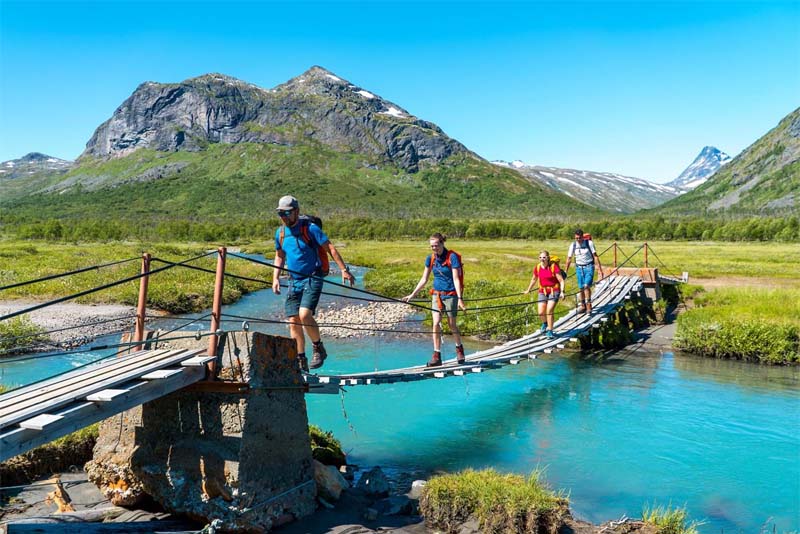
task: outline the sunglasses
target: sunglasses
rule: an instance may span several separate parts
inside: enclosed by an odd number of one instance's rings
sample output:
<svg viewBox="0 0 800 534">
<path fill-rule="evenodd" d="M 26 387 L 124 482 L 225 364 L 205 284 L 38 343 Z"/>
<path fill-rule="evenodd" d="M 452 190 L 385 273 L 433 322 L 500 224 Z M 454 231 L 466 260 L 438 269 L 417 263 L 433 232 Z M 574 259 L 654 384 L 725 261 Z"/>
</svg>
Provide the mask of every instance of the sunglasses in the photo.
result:
<svg viewBox="0 0 800 534">
<path fill-rule="evenodd" d="M 543 256 L 538 258 L 541 260 L 545 260 L 549 259 L 549 256 Z"/>
<path fill-rule="evenodd" d="M 277 212 L 277 213 L 279 217 L 289 217 L 292 213 L 295 210 L 281 210 Z"/>
</svg>

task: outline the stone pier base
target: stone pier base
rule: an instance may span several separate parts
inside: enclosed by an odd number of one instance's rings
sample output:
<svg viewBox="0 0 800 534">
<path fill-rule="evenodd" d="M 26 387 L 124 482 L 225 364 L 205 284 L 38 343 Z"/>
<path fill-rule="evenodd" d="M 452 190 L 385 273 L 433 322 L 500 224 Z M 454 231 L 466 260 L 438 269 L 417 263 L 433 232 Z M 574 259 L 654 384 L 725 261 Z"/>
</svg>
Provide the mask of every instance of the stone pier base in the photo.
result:
<svg viewBox="0 0 800 534">
<path fill-rule="evenodd" d="M 208 522 L 219 518 L 224 529 L 259 532 L 312 513 L 316 507 L 316 494 L 302 378 L 298 369 L 294 343 L 289 339 L 257 333 L 230 332 L 220 341 L 223 366 L 221 374 L 226 380 L 245 383 L 250 387 L 244 392 L 206 392 L 192 386 L 102 422 L 93 460 L 86 465 L 89 476 L 116 505 L 132 505 L 147 495 L 170 511 Z"/>
</svg>

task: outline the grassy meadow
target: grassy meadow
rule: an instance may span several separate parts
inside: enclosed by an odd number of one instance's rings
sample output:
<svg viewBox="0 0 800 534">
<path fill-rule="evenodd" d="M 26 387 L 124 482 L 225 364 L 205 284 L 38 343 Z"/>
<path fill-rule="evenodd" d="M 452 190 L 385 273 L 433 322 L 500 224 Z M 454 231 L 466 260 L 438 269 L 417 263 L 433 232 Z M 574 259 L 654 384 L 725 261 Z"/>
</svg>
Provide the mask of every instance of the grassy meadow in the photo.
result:
<svg viewBox="0 0 800 534">
<path fill-rule="evenodd" d="M 796 351 L 800 312 L 796 306 L 800 299 L 800 244 L 774 243 L 650 242 L 649 265 L 660 266 L 662 273 L 678 275 L 687 270 L 693 283 L 705 286 L 708 291 L 694 299 L 693 309 L 681 316 L 678 337 L 683 348 L 715 357 L 741 358 L 774 363 L 800 360 Z M 464 333 L 491 339 L 520 336 L 538 327 L 533 295 L 519 295 L 527 287 L 538 252 L 544 248 L 564 262 L 568 241 L 486 240 L 450 239 L 446 245 L 463 255 L 468 313 L 460 321 Z M 121 259 L 135 258 L 145 251 L 169 261 L 180 261 L 213 249 L 216 245 L 205 243 L 167 243 L 61 244 L 32 241 L 1 241 L 0 246 L 0 286 Z M 396 298 L 408 294 L 419 280 L 429 248 L 427 239 L 387 241 L 339 240 L 331 236 L 347 263 L 369 267 L 365 282 L 370 290 Z M 213 274 L 175 267 L 151 277 L 148 306 L 175 313 L 203 310 L 211 306 Z M 45 300 L 71 294 L 139 273 L 140 261 L 135 261 L 32 285 L 3 290 L 2 299 Z M 135 305 L 139 284 L 136 280 L 76 299 L 84 303 L 119 303 Z M 269 268 L 230 257 L 227 272 L 262 280 L 271 279 Z M 229 278 L 225 282 L 224 302 L 232 302 L 247 292 L 260 289 L 267 285 Z M 643 254 L 638 242 L 619 242 L 618 261 L 621 265 L 630 254 L 630 265 L 643 265 Z M 272 242 L 254 241 L 237 244 L 246 252 L 273 254 Z M 606 273 L 612 269 L 613 253 L 610 242 L 596 241 Z M 214 270 L 216 260 L 209 256 L 191 264 Z M 557 317 L 574 305 L 573 297 L 556 307 Z M 572 277 L 567 284 L 568 296 L 576 291 Z M 154 260 L 152 269 L 165 265 Z M 489 300 L 473 300 L 497 296 L 505 297 Z M 419 298 L 427 301 L 427 295 L 420 291 Z"/>
</svg>

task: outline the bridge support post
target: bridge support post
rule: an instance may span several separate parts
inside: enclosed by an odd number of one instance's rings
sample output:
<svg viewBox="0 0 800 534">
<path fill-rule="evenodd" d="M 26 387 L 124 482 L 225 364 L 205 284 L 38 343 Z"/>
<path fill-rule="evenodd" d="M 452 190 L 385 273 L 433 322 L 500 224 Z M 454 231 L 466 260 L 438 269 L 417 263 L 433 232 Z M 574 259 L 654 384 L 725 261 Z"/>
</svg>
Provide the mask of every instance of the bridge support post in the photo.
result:
<svg viewBox="0 0 800 534">
<path fill-rule="evenodd" d="M 644 244 L 644 267 L 647 268 L 649 267 L 648 262 L 648 244 L 646 241 Z"/>
<path fill-rule="evenodd" d="M 618 255 L 618 246 L 616 240 L 613 244 L 613 258 L 614 256 L 613 263 L 613 267 L 617 269 Z"/>
<path fill-rule="evenodd" d="M 146 306 L 151 257 L 150 253 L 143 253 L 142 260 L 141 274 L 143 275 L 140 281 L 140 286 L 138 298 L 135 326 L 134 342 L 137 343 L 134 348 L 135 351 L 143 350 L 143 346 L 140 344 L 144 338 L 144 330 L 146 315 Z"/>
<path fill-rule="evenodd" d="M 218 253 L 215 284 L 212 309 L 208 352 L 208 356 L 216 356 L 219 341 L 218 336 L 214 334 L 219 330 L 221 322 L 221 314 L 222 296 L 224 284 L 224 278 L 226 258 L 226 247 L 218 247 Z M 208 363 L 209 376 L 212 380 L 216 372 L 216 360 Z"/>
</svg>

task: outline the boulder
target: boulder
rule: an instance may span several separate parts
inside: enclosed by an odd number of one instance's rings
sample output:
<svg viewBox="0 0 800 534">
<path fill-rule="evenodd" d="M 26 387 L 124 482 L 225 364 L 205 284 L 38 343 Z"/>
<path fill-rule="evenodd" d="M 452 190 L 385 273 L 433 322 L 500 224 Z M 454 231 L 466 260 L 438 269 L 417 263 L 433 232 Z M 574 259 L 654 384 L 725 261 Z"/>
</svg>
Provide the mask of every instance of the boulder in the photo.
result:
<svg viewBox="0 0 800 534">
<path fill-rule="evenodd" d="M 382 515 L 386 516 L 401 515 L 411 515 L 414 511 L 413 501 L 405 496 L 393 496 L 379 500 L 371 506 Z"/>
<path fill-rule="evenodd" d="M 367 495 L 384 497 L 388 495 L 390 490 L 390 486 L 387 478 L 380 468 L 376 466 L 368 471 L 363 473 L 356 486 L 360 490 L 364 491 Z"/>
<path fill-rule="evenodd" d="M 427 481 L 423 480 L 416 480 L 412 482 L 411 490 L 408 494 L 408 496 L 413 499 L 420 499 L 424 488 L 427 484 Z"/>
<path fill-rule="evenodd" d="M 318 495 L 328 501 L 335 501 L 340 498 L 342 491 L 349 488 L 349 484 L 335 466 L 327 466 L 316 460 L 313 460 L 314 468 L 314 476 L 317 488 Z"/>
</svg>

